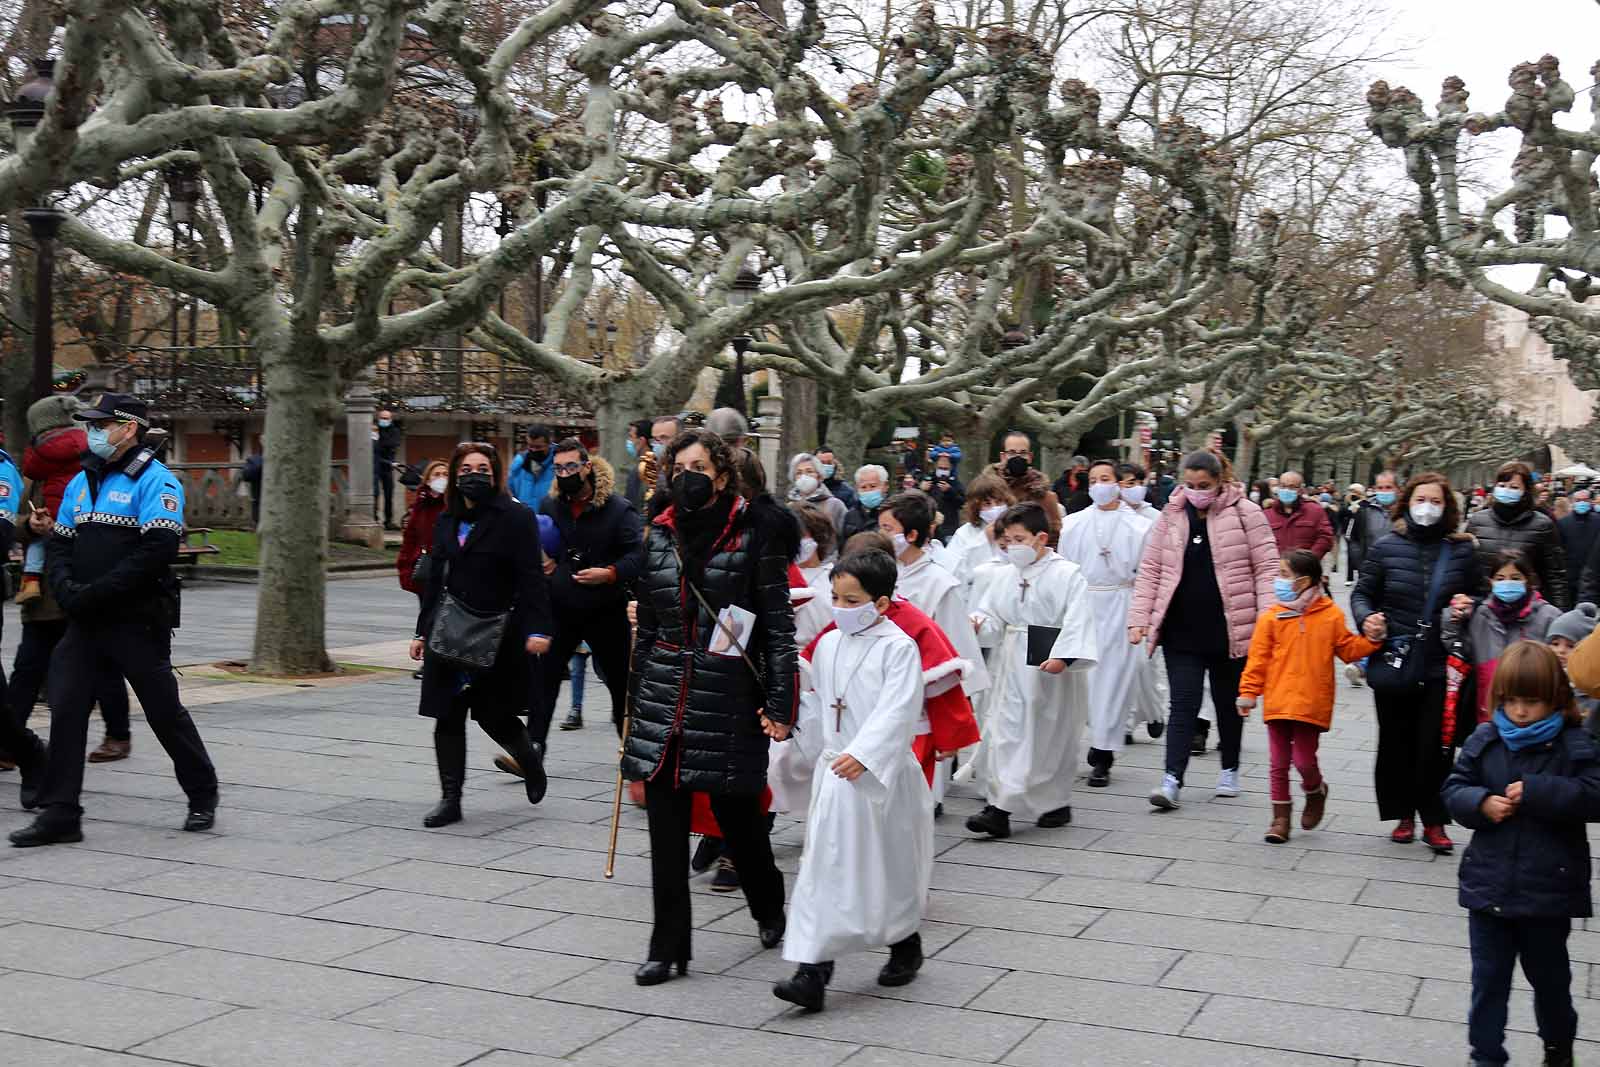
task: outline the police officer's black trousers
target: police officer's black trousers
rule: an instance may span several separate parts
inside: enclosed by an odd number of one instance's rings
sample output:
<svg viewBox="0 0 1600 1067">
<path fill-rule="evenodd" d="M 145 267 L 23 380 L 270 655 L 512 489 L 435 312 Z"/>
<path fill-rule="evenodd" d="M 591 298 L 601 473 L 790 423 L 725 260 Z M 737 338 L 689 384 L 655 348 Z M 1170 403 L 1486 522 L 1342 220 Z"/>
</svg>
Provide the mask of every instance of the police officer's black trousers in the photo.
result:
<svg viewBox="0 0 1600 1067">
<path fill-rule="evenodd" d="M 82 812 L 79 800 L 82 788 L 88 725 L 100 677 L 120 672 L 133 688 L 153 732 L 173 761 L 178 781 L 187 796 L 190 810 L 209 811 L 216 807 L 218 790 L 216 774 L 194 722 L 181 703 L 170 659 L 170 632 L 164 628 L 141 622 L 118 622 L 90 625 L 72 621 L 52 656 L 49 678 L 51 725 L 48 766 L 40 797 L 43 818 L 57 824 L 76 824 Z"/>
</svg>

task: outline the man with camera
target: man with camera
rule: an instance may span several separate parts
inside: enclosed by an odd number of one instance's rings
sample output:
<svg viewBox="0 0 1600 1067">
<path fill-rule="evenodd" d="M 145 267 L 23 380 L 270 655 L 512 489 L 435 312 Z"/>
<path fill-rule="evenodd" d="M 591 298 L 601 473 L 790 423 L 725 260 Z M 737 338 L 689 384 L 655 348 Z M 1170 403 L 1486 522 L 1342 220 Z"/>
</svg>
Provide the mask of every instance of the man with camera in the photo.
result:
<svg viewBox="0 0 1600 1067">
<path fill-rule="evenodd" d="M 170 658 L 171 630 L 178 622 L 177 586 L 170 569 L 183 535 L 184 494 L 180 483 L 144 440 L 150 427 L 147 405 L 132 396 L 105 393 L 73 417 L 86 424 L 90 459 L 67 486 L 47 548 L 47 583 L 70 622 L 53 654 L 49 678 L 51 725 L 48 762 L 38 799 L 42 812 L 31 825 L 9 835 L 13 846 L 27 847 L 82 840 L 80 799 L 88 722 L 99 678 L 114 672 L 127 677 L 150 726 L 173 761 L 178 780 L 189 801 L 183 829 L 198 832 L 212 828 L 218 797 L 217 775 L 194 722 L 181 702 Z"/>
<path fill-rule="evenodd" d="M 942 541 L 948 543 L 963 521 L 962 510 L 965 503 L 964 488 L 955 474 L 953 457 L 942 453 L 934 456 L 934 466 L 932 471 L 923 471 L 924 476 L 917 487 L 931 496 L 937 508 L 939 520 L 936 535 Z"/>
</svg>

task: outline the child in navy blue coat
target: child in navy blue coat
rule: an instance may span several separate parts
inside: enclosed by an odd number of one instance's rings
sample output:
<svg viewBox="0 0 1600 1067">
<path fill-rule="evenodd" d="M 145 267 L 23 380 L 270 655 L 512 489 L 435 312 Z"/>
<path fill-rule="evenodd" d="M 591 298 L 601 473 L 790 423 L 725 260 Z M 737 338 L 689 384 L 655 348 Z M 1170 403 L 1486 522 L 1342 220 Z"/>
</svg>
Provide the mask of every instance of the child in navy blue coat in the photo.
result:
<svg viewBox="0 0 1600 1067">
<path fill-rule="evenodd" d="M 1459 869 L 1459 902 L 1468 909 L 1472 968 L 1469 1038 L 1474 1066 L 1507 1064 L 1504 1036 L 1510 986 L 1518 958 L 1534 993 L 1535 1013 L 1547 1067 L 1571 1067 L 1578 1019 L 1571 1002 L 1567 943 L 1572 918 L 1591 917 L 1590 858 L 1585 822 L 1600 820 L 1600 748 L 1582 727 L 1576 702 L 1559 660 L 1547 646 L 1520 640 L 1503 652 L 1491 688 L 1492 717 L 1470 736 L 1443 788 L 1443 800 L 1456 822 L 1475 831 Z"/>
</svg>

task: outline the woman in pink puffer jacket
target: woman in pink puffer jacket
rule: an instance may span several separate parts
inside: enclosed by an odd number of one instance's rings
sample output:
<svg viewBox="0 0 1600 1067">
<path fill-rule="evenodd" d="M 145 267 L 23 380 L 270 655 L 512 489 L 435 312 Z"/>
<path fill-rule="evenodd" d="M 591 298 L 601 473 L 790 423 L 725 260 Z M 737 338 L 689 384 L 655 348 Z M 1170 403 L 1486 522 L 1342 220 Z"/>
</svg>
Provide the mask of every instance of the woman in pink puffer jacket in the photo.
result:
<svg viewBox="0 0 1600 1067">
<path fill-rule="evenodd" d="M 1166 736 L 1166 771 L 1162 784 L 1149 796 L 1153 806 L 1164 811 L 1177 807 L 1208 674 L 1220 739 L 1221 767 L 1215 794 L 1226 797 L 1238 796 L 1238 767 L 1243 724 L 1234 703 L 1257 617 L 1276 602 L 1272 586 L 1278 572 L 1278 551 L 1262 508 L 1245 498 L 1242 486 L 1225 482 L 1221 462 L 1210 452 L 1195 452 L 1184 459 L 1183 488 L 1173 494 L 1150 533 L 1138 573 L 1128 619 L 1130 641 L 1138 645 L 1146 639 L 1163 650 L 1172 700 Z"/>
</svg>

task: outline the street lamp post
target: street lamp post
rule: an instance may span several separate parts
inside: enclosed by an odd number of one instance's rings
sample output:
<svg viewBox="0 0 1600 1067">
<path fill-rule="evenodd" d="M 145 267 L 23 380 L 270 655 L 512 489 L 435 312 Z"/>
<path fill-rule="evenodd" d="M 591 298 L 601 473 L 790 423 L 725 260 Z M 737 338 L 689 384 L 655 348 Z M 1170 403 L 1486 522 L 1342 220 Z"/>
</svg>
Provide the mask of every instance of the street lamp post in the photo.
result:
<svg viewBox="0 0 1600 1067">
<path fill-rule="evenodd" d="M 54 356 L 53 347 L 53 284 L 55 240 L 64 219 L 63 213 L 46 202 L 24 209 L 22 213 L 35 242 L 35 270 L 32 366 L 32 396 L 36 399 L 49 395 L 52 390 Z M 45 113 L 47 100 L 53 88 L 54 59 L 36 59 L 34 63 L 36 76 L 21 87 L 6 112 L 12 130 L 15 147 L 19 154 L 25 151 Z"/>
<path fill-rule="evenodd" d="M 742 267 L 736 277 L 729 292 L 728 305 L 737 308 L 748 306 L 760 290 L 760 278 L 750 267 Z M 733 338 L 731 343 L 735 353 L 735 371 L 738 389 L 738 409 L 741 415 L 748 415 L 745 384 L 744 356 L 753 343 L 753 338 L 745 333 Z"/>
</svg>

